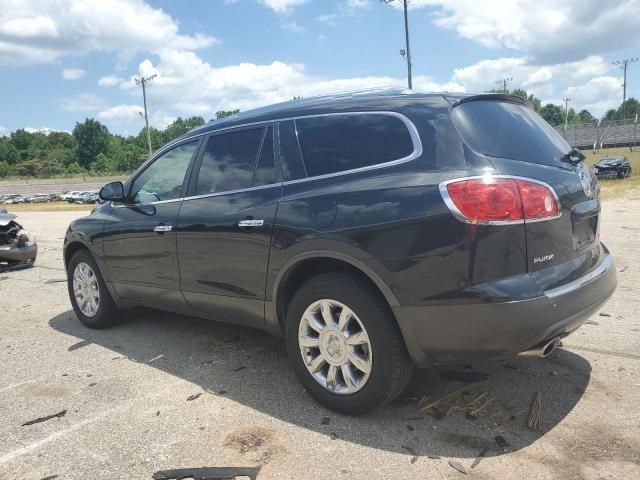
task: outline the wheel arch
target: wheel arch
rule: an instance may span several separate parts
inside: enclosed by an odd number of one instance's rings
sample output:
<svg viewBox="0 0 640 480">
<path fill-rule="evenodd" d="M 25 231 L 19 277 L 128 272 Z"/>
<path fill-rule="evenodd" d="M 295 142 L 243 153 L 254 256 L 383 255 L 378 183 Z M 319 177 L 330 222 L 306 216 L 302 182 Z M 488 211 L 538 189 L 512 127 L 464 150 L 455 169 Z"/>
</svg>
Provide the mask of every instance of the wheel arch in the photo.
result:
<svg viewBox="0 0 640 480">
<path fill-rule="evenodd" d="M 287 308 L 299 285 L 319 274 L 338 271 L 354 274 L 366 281 L 380 293 L 390 307 L 399 306 L 398 300 L 391 290 L 378 274 L 363 262 L 348 255 L 330 251 L 315 251 L 301 254 L 291 259 L 282 267 L 275 280 L 272 295 L 272 300 L 274 321 L 282 332 Z"/>
</svg>

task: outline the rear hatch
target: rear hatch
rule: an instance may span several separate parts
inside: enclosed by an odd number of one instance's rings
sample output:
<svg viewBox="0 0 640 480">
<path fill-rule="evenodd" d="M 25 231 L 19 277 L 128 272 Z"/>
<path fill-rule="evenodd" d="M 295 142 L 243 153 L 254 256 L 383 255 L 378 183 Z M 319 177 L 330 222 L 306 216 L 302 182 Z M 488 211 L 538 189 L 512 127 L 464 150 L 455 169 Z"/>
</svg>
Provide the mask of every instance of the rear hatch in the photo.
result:
<svg viewBox="0 0 640 480">
<path fill-rule="evenodd" d="M 528 271 L 533 274 L 545 289 L 553 287 L 579 277 L 596 267 L 602 259 L 602 249 L 599 239 L 599 225 L 600 203 L 598 198 L 599 190 L 596 178 L 580 158 L 584 158 L 578 153 L 568 155 L 572 149 L 562 136 L 531 109 L 528 103 L 518 97 L 498 95 L 481 95 L 464 98 L 453 105 L 451 113 L 452 120 L 465 143 L 475 154 L 487 157 L 494 167 L 497 174 L 530 178 L 547 183 L 556 193 L 561 209 L 560 217 L 546 220 L 525 222 Z"/>
</svg>

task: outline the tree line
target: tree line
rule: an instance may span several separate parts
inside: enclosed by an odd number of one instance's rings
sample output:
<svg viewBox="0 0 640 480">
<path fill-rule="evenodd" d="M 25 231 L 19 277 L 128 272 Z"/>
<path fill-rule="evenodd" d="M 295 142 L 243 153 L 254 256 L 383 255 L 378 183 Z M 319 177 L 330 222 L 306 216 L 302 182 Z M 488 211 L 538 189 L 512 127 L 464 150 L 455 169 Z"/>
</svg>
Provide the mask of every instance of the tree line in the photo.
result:
<svg viewBox="0 0 640 480">
<path fill-rule="evenodd" d="M 565 125 L 565 106 L 548 103 L 543 106 L 540 99 L 522 89 L 515 89 L 507 92 L 507 93 L 521 97 L 528 100 L 538 114 L 551 125 L 555 127 L 560 127 Z M 640 103 L 637 99 L 630 97 L 616 109 L 609 109 L 602 118 L 602 120 L 609 121 L 626 119 L 629 120 L 635 120 L 635 116 L 640 113 Z M 587 109 L 583 109 L 578 112 L 573 108 L 569 108 L 567 115 L 567 125 L 575 125 L 589 123 L 597 123 L 598 119 L 593 116 Z M 503 93 L 503 90 L 492 89 L 486 93 Z"/>
<path fill-rule="evenodd" d="M 125 174 L 134 170 L 147 158 L 148 150 L 145 127 L 135 136 L 124 136 L 110 133 L 107 127 L 95 119 L 87 118 L 83 123 L 78 122 L 71 133 L 60 131 L 46 133 L 38 132 L 29 132 L 24 129 L 19 129 L 4 137 L 0 137 L 0 177 L 14 176 L 25 177 L 47 177 L 92 174 L 96 175 L 115 174 Z M 150 127 L 151 144 L 154 151 L 166 143 L 205 123 L 204 119 L 198 115 L 186 119 L 178 118 L 163 130 Z M 221 111 L 216 112 L 216 120 L 239 112 L 239 110 Z"/>
</svg>

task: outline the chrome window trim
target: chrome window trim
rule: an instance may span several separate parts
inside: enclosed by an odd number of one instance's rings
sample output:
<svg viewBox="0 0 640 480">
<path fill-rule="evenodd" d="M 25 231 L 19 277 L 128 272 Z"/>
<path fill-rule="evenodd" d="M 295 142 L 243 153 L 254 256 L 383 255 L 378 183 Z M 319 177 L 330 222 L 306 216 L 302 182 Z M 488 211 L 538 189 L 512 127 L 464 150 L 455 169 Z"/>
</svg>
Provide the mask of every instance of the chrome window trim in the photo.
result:
<svg viewBox="0 0 640 480">
<path fill-rule="evenodd" d="M 327 174 L 280 182 L 254 187 L 195 196 L 190 196 L 142 204 L 114 205 L 117 207 L 139 205 L 155 205 L 179 201 L 211 197 L 234 193 L 238 193 L 281 185 L 287 185 L 351 174 L 397 165 L 410 161 L 422 155 L 423 151 L 422 143 L 417 129 L 412 121 L 402 113 L 391 111 L 376 111 L 362 111 L 334 112 L 319 114 L 302 115 L 284 118 L 279 118 L 240 124 L 200 133 L 168 144 L 156 151 L 152 158 L 147 160 L 131 174 L 125 183 L 125 186 L 152 162 L 158 158 L 170 149 L 184 143 L 188 143 L 201 137 L 211 135 L 216 135 L 221 132 L 266 124 L 275 124 L 279 122 L 292 121 L 299 119 L 344 115 L 387 115 L 400 119 L 406 126 L 411 138 L 413 146 L 413 152 L 409 155 L 399 159 L 373 165 Z"/>
<path fill-rule="evenodd" d="M 462 177 L 444 181 L 439 184 L 439 191 L 445 203 L 454 216 L 459 220 L 465 223 L 477 225 L 512 225 L 534 223 L 556 219 L 562 217 L 562 208 L 560 200 L 554 188 L 546 182 L 527 177 L 508 175 L 502 175 L 486 174 L 484 175 Z M 496 179 L 507 179 L 522 180 L 542 185 L 550 189 L 553 194 L 558 206 L 558 214 L 553 216 L 533 219 L 506 220 L 492 221 L 475 221 L 468 218 L 460 211 L 451 198 L 448 192 L 447 186 L 452 183 L 468 180 L 483 179 L 487 178 Z"/>
<path fill-rule="evenodd" d="M 583 287 L 602 276 L 606 274 L 609 269 L 613 267 L 613 260 L 611 255 L 606 255 L 602 263 L 592 271 L 581 277 L 564 285 L 545 291 L 544 293 L 548 298 L 553 299 Z"/>
</svg>

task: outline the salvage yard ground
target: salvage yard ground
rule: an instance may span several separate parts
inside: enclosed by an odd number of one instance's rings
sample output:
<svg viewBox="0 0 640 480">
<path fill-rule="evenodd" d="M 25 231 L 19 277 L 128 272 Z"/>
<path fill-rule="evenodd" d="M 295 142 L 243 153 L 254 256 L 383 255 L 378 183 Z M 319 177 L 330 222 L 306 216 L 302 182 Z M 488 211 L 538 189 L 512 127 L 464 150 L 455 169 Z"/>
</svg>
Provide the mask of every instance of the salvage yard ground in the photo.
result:
<svg viewBox="0 0 640 480">
<path fill-rule="evenodd" d="M 60 479 L 149 479 L 160 470 L 203 467 L 253 467 L 260 479 L 485 479 L 640 479 L 640 248 L 640 203 L 637 190 L 624 192 L 624 199 L 604 202 L 600 235 L 614 255 L 620 284 L 613 298 L 591 321 L 564 342 L 564 347 L 545 359 L 524 359 L 446 367 L 417 373 L 403 396 L 385 410 L 360 418 L 344 417 L 320 407 L 303 391 L 286 362 L 282 342 L 261 332 L 172 314 L 141 310 L 130 312 L 122 325 L 99 332 L 80 326 L 69 306 L 60 246 L 68 223 L 85 212 L 20 212 L 19 221 L 37 237 L 40 251 L 35 268 L 0 275 L 0 479 L 36 480 L 55 475 Z M 541 432 L 531 432 L 526 425 L 530 405 L 537 392 L 541 393 Z M 418 410 L 455 392 L 426 411 Z"/>
</svg>

